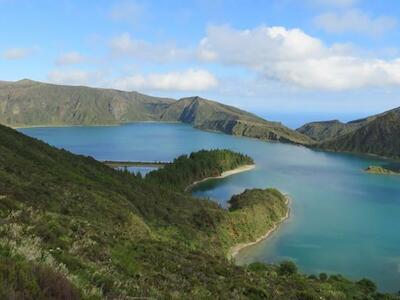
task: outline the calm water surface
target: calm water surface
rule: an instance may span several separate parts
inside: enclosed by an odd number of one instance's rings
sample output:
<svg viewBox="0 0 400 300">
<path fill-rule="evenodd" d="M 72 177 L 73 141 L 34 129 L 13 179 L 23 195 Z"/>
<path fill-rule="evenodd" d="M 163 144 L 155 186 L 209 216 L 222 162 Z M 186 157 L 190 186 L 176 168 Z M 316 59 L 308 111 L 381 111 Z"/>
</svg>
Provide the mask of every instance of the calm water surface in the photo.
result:
<svg viewBox="0 0 400 300">
<path fill-rule="evenodd" d="M 179 155 L 202 149 L 227 148 L 250 155 L 255 159 L 257 166 L 254 170 L 222 179 L 205 182 L 196 188 L 195 195 L 212 198 L 223 206 L 232 195 L 241 192 L 246 188 L 260 187 L 258 188 L 275 187 L 288 194 L 293 199 L 291 207 L 292 217 L 268 240 L 243 250 L 237 259 L 240 264 L 256 261 L 274 262 L 289 258 L 296 262 L 302 271 L 310 273 L 341 273 L 355 279 L 367 277 L 377 282 L 383 291 L 400 291 L 400 176 L 383 176 L 366 174 L 361 170 L 369 165 L 381 163 L 379 159 L 350 155 L 312 151 L 303 147 L 276 143 L 269 143 L 256 140 L 200 131 L 185 125 L 175 124 L 137 123 L 120 126 L 94 127 L 30 128 L 19 130 L 24 133 L 73 152 L 92 156 L 99 160 L 168 161 Z"/>
</svg>

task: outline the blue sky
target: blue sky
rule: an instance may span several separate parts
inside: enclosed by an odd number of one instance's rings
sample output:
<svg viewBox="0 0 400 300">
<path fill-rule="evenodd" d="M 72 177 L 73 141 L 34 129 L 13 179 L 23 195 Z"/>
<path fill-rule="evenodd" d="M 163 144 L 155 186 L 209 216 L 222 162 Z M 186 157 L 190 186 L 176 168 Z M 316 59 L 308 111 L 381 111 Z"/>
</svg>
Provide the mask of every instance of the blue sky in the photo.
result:
<svg viewBox="0 0 400 300">
<path fill-rule="evenodd" d="M 25 78 L 55 83 L 117 88 L 177 98 L 192 95 L 199 95 L 250 110 L 271 119 L 281 119 L 295 127 L 300 120 L 334 118 L 349 119 L 383 111 L 400 105 L 400 15 L 400 2 L 396 0 L 377 1 L 347 0 L 282 0 L 278 1 L 206 0 L 183 1 L 173 0 L 146 1 L 134 0 L 110 1 L 80 1 L 0 0 L 0 80 L 17 80 Z"/>
</svg>

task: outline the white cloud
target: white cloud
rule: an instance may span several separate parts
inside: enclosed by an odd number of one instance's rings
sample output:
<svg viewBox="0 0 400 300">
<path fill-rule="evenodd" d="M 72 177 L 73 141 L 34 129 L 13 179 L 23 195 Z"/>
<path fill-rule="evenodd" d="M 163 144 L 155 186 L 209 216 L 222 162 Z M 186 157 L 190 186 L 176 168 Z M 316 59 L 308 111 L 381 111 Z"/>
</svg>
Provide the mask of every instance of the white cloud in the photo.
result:
<svg viewBox="0 0 400 300">
<path fill-rule="evenodd" d="M 283 27 L 269 27 L 263 26 L 248 30 L 236 30 L 226 26 L 213 26 L 208 29 L 207 35 L 200 43 L 198 52 L 200 59 L 228 65 L 239 65 L 255 71 L 263 77 L 289 84 L 312 89 L 341 90 L 375 86 L 383 86 L 400 85 L 400 59 L 389 60 L 364 58 L 346 52 L 347 46 L 336 45 L 329 47 L 325 45 L 318 39 L 308 35 L 299 29 L 287 29 Z"/>
<path fill-rule="evenodd" d="M 394 18 L 385 16 L 381 16 L 374 18 L 372 18 L 363 12 L 359 10 L 355 9 L 351 9 L 340 13 L 326 13 L 318 16 L 314 19 L 314 23 L 319 27 L 324 30 L 331 33 L 336 33 L 351 32 L 364 34 L 371 35 L 379 35 L 387 31 L 391 30 L 395 28 L 397 24 L 397 20 Z"/>
<path fill-rule="evenodd" d="M 110 45 L 111 50 L 114 56 L 127 56 L 134 59 L 140 60 L 144 60 L 161 63 L 164 63 L 176 60 L 184 60 L 189 56 L 189 52 L 186 50 L 178 48 L 173 44 L 160 44 L 154 45 L 142 40 L 133 39 L 129 33 L 124 33 L 112 39 Z"/>
<path fill-rule="evenodd" d="M 117 3 L 112 7 L 109 15 L 112 20 L 117 21 L 122 21 L 135 24 L 139 22 L 143 17 L 145 13 L 145 9 L 143 5 L 135 1 L 130 0 L 132 1 L 122 1 L 118 3 Z"/>
<path fill-rule="evenodd" d="M 203 70 L 189 69 L 189 70 L 181 72 L 157 73 L 153 74 L 129 76 L 115 80 L 112 86 L 122 90 L 147 90 L 170 91 L 180 91 L 195 92 L 208 90 L 214 88 L 218 85 L 218 81 L 212 74 L 207 71 Z"/>
<path fill-rule="evenodd" d="M 28 57 L 36 51 L 38 49 L 35 47 L 31 48 L 12 48 L 8 49 L 3 52 L 2 57 L 7 60 L 20 60 L 24 59 Z"/>
<path fill-rule="evenodd" d="M 67 70 L 63 71 L 57 70 L 55 70 L 50 72 L 47 76 L 48 80 L 53 83 L 61 84 L 84 85 L 90 84 L 96 78 L 95 74 L 94 74 L 90 72 L 79 70 Z"/>
<path fill-rule="evenodd" d="M 66 53 L 60 55 L 56 61 L 56 64 L 59 65 L 66 65 L 77 64 L 81 63 L 85 61 L 85 57 L 78 52 L 74 51 Z"/>
</svg>

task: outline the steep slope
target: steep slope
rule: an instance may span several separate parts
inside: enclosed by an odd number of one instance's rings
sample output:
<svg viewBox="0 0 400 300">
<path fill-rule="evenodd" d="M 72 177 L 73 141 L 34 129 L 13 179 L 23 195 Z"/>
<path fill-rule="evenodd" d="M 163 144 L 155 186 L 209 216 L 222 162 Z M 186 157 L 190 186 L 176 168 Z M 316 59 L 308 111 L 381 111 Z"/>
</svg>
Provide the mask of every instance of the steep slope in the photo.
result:
<svg viewBox="0 0 400 300">
<path fill-rule="evenodd" d="M 322 141 L 339 137 L 339 136 L 344 135 L 350 132 L 358 129 L 364 126 L 378 118 L 392 112 L 399 114 L 400 108 L 396 108 L 379 114 L 360 119 L 355 120 L 345 123 L 338 121 L 340 120 L 324 121 L 320 121 L 308 123 L 295 130 L 301 133 L 310 137 L 316 141 Z"/>
<path fill-rule="evenodd" d="M 90 124 L 94 125 L 113 124 L 134 121 L 158 120 L 161 112 L 174 100 L 170 99 L 147 96 L 136 92 L 126 92 L 108 89 L 101 89 L 78 86 L 65 86 L 42 83 L 29 80 L 22 80 L 17 82 L 0 82 L 0 123 L 13 126 L 52 125 L 73 125 Z"/>
<path fill-rule="evenodd" d="M 231 213 L 222 209 L 215 203 L 205 200 L 196 199 L 174 187 L 174 178 L 170 175 L 167 183 L 153 179 L 164 174 L 155 172 L 152 179 L 147 180 L 129 173 L 114 170 L 91 158 L 74 155 L 66 151 L 58 149 L 0 125 L 0 299 L 125 299 L 132 298 L 177 299 L 382 299 L 400 299 L 395 296 L 378 294 L 373 283 L 365 279 L 355 283 L 337 275 L 333 276 L 309 277 L 296 273 L 296 268 L 288 263 L 277 265 L 254 264 L 247 267 L 238 267 L 229 262 L 224 256 L 223 250 L 233 242 L 239 242 L 255 234 L 252 230 L 259 230 L 258 224 L 268 224 L 268 220 L 263 221 L 250 218 L 250 211 L 265 209 L 266 215 L 257 217 L 273 220 L 285 211 L 282 194 L 275 190 L 258 190 L 252 193 L 248 191 L 234 201 Z M 248 158 L 228 151 L 214 151 L 210 156 L 203 152 L 179 159 L 179 167 L 172 167 L 173 173 L 195 177 L 201 174 L 209 174 L 230 166 L 230 162 L 247 163 Z M 252 227 L 245 226 L 248 219 L 252 220 Z M 238 225 L 236 216 L 242 220 Z"/>
<path fill-rule="evenodd" d="M 191 124 L 197 128 L 205 130 L 217 131 L 233 135 L 250 137 L 259 139 L 294 143 L 301 144 L 308 144 L 311 140 L 306 136 L 296 132 L 276 122 L 269 122 L 255 115 L 230 106 L 197 97 L 184 98 L 170 105 L 166 111 L 162 115 L 161 120 L 168 121 L 178 120 L 184 123 Z"/>
<path fill-rule="evenodd" d="M 265 121 L 260 117 L 232 107 L 197 97 L 185 98 L 178 101 L 170 99 L 147 96 L 136 92 L 129 92 L 107 89 L 102 89 L 79 86 L 65 86 L 42 83 L 29 80 L 22 80 L 17 82 L 0 82 L 0 123 L 11 126 L 54 125 L 101 125 L 123 123 L 137 121 L 158 121 L 181 122 L 191 124 L 200 129 L 218 131 L 234 135 L 245 136 L 268 140 L 305 144 L 311 141 L 308 137 L 285 127 L 279 123 Z"/>
<path fill-rule="evenodd" d="M 396 159 L 400 157 L 400 149 L 399 145 L 400 141 L 399 133 L 400 119 L 400 108 L 396 108 L 389 111 L 376 115 L 346 123 L 342 123 L 338 121 L 314 122 L 303 125 L 297 131 L 308 136 L 315 141 L 311 146 L 322 149 L 334 151 L 340 151 L 379 155 Z"/>
<path fill-rule="evenodd" d="M 322 149 L 336 151 L 342 151 L 376 155 L 398 159 L 400 159 L 400 109 L 394 110 L 377 117 L 363 126 L 339 137 L 317 144 L 317 147 Z"/>
<path fill-rule="evenodd" d="M 354 129 L 353 126 L 348 123 L 343 123 L 338 120 L 333 120 L 331 121 L 324 121 L 314 122 L 308 123 L 297 129 L 297 131 L 308 136 L 314 140 L 318 141 L 323 140 L 334 138 L 351 131 Z"/>
</svg>

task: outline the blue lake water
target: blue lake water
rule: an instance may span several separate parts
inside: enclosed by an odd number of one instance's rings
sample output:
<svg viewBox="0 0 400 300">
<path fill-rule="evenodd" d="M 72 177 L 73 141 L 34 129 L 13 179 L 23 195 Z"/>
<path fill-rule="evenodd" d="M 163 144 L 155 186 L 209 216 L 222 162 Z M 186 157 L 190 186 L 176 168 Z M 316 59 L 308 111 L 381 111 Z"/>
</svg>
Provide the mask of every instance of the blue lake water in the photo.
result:
<svg viewBox="0 0 400 300">
<path fill-rule="evenodd" d="M 139 166 L 131 166 L 126 168 L 126 170 L 130 172 L 135 174 L 139 173 L 143 176 L 145 176 L 152 171 L 158 169 L 157 167 Z M 125 167 L 120 167 L 116 169 L 122 170 L 125 170 Z"/>
<path fill-rule="evenodd" d="M 383 163 L 379 159 L 346 154 L 341 154 L 313 151 L 303 147 L 285 144 L 264 142 L 253 139 L 236 137 L 222 134 L 199 131 L 188 126 L 179 124 L 135 123 L 119 126 L 91 127 L 29 128 L 19 130 L 28 135 L 38 138 L 58 147 L 67 149 L 75 153 L 93 156 L 98 160 L 143 161 L 169 161 L 179 155 L 202 149 L 226 148 L 248 154 L 254 158 L 257 166 L 254 170 L 222 179 L 207 181 L 197 187 L 193 194 L 200 196 L 212 198 L 223 206 L 232 195 L 254 187 L 265 188 L 274 186 L 292 197 L 291 212 L 292 216 L 271 238 L 256 245 L 243 250 L 237 258 L 238 263 L 248 263 L 254 261 L 276 262 L 284 259 L 290 259 L 296 262 L 302 271 L 309 273 L 341 273 L 353 279 L 370 278 L 377 282 L 382 291 L 400 291 L 400 176 L 380 176 L 365 173 L 361 170 L 369 165 Z"/>
</svg>

